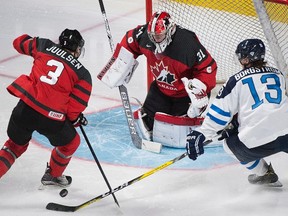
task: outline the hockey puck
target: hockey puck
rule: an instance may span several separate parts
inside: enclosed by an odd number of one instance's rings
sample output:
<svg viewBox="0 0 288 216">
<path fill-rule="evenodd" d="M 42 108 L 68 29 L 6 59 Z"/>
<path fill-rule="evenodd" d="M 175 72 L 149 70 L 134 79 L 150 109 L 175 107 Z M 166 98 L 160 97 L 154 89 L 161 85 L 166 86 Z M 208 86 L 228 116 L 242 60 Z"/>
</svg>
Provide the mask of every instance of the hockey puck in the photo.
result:
<svg viewBox="0 0 288 216">
<path fill-rule="evenodd" d="M 67 196 L 68 192 L 68 190 L 66 189 L 62 189 L 59 194 L 62 198 L 63 197 Z"/>
</svg>

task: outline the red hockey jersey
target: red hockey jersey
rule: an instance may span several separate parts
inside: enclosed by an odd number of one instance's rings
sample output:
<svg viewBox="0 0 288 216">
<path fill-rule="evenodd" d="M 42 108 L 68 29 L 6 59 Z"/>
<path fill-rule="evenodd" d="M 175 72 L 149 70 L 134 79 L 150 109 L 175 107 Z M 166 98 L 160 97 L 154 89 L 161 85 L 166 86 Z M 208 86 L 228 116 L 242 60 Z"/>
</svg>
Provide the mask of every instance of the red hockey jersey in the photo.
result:
<svg viewBox="0 0 288 216">
<path fill-rule="evenodd" d="M 134 54 L 135 59 L 142 54 L 146 55 L 148 67 L 155 78 L 159 88 L 165 95 L 173 97 L 182 97 L 187 96 L 184 85 L 181 80 L 181 78 L 186 77 L 190 79 L 196 78 L 202 81 L 207 87 L 207 94 L 216 86 L 216 77 L 217 65 L 215 61 L 198 39 L 195 33 L 177 26 L 176 32 L 172 37 L 172 41 L 161 55 L 154 55 L 155 45 L 150 40 L 147 33 L 147 24 L 145 25 L 139 26 L 134 29 L 128 31 L 121 41 L 120 45 L 124 47 Z"/>
<path fill-rule="evenodd" d="M 76 119 L 81 112 L 87 107 L 91 92 L 92 86 L 91 76 L 88 70 L 70 53 L 60 48 L 61 47 L 50 40 L 36 37 L 33 38 L 26 34 L 14 39 L 13 46 L 20 54 L 31 55 L 34 59 L 33 66 L 29 75 L 22 75 L 6 88 L 13 95 L 18 97 L 31 107 L 40 113 L 54 120 L 63 121 L 67 118 L 72 121 Z"/>
</svg>

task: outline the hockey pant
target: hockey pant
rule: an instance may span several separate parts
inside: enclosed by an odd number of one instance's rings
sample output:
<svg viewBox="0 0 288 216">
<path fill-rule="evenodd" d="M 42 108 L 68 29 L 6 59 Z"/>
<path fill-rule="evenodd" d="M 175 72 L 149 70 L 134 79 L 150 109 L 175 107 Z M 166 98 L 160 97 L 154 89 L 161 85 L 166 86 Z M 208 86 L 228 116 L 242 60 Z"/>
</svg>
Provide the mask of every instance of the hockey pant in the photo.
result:
<svg viewBox="0 0 288 216">
<path fill-rule="evenodd" d="M 264 175 L 267 170 L 268 166 L 266 162 L 263 158 L 267 157 L 280 152 L 284 152 L 288 153 L 288 144 L 287 146 L 288 139 L 288 135 L 280 136 L 275 140 L 263 145 L 250 149 L 246 147 L 244 143 L 242 143 L 237 135 L 226 138 L 223 147 L 226 152 L 235 158 L 240 161 L 240 163 L 253 173 L 260 175 Z"/>
</svg>

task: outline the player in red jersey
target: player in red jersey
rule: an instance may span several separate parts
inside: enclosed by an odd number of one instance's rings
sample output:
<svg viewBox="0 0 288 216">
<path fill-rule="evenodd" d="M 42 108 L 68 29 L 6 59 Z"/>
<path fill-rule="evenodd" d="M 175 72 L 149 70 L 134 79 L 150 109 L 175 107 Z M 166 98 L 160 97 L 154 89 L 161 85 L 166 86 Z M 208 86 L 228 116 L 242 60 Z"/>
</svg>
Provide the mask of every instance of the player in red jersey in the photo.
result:
<svg viewBox="0 0 288 216">
<path fill-rule="evenodd" d="M 33 66 L 30 75 L 20 75 L 7 89 L 10 93 L 20 99 L 18 103 L 12 112 L 8 126 L 7 133 L 9 138 L 0 151 L 0 178 L 8 171 L 18 157 L 19 157 L 26 151 L 34 131 L 46 136 L 54 148 L 51 154 L 50 162 L 47 167 L 44 175 L 41 180 L 42 184 L 47 185 L 54 185 L 67 186 L 71 184 L 72 178 L 69 176 L 62 175 L 70 160 L 80 143 L 80 137 L 74 127 L 81 124 L 86 125 L 88 122 L 82 113 L 87 106 L 90 97 L 92 86 L 91 76 L 89 72 L 78 60 L 84 45 L 84 41 L 80 33 L 76 30 L 65 29 L 59 37 L 59 44 L 55 44 L 52 40 L 36 37 L 32 37 L 26 34 L 15 39 L 13 43 L 14 48 L 21 54 L 28 55 L 34 58 Z"/>
<path fill-rule="evenodd" d="M 131 53 L 131 58 L 135 59 L 141 55 L 146 55 L 148 67 L 155 79 L 151 84 L 149 91 L 142 107 L 142 117 L 148 131 L 152 131 L 156 112 L 160 112 L 175 116 L 182 116 L 187 114 L 191 119 L 200 116 L 207 106 L 210 92 L 216 86 L 216 78 L 217 64 L 206 49 L 200 42 L 195 33 L 181 27 L 175 24 L 167 12 L 155 12 L 150 21 L 144 25 L 140 25 L 131 30 L 127 31 L 120 44 L 118 44 L 111 61 L 107 64 L 103 71 L 110 69 L 106 74 L 102 73 L 100 79 L 109 86 L 113 87 L 121 85 L 130 80 L 132 72 L 126 74 L 125 72 L 133 69 L 135 64 L 133 60 L 129 61 L 128 53 Z M 124 75 L 115 81 L 115 77 L 120 74 Z"/>
</svg>

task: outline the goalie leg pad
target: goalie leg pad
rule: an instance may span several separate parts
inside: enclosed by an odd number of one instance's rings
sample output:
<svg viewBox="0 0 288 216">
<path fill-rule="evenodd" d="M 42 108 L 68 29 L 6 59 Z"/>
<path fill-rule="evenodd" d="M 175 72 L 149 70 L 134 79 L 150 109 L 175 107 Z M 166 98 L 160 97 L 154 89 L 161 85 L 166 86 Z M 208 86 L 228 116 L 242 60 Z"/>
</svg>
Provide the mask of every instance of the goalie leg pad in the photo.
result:
<svg viewBox="0 0 288 216">
<path fill-rule="evenodd" d="M 144 120 L 143 122 L 143 118 L 145 114 L 146 113 L 142 114 L 141 109 L 141 108 L 137 110 L 133 113 L 133 114 L 135 122 L 141 138 L 149 141 L 152 141 L 152 131 L 149 131 L 145 125 Z"/>
<path fill-rule="evenodd" d="M 119 44 L 117 44 L 117 46 L 112 57 L 106 65 L 102 70 L 97 77 L 97 78 L 103 82 L 108 86 L 111 88 L 117 87 L 129 82 L 132 76 L 134 71 L 138 65 L 138 61 L 134 59 L 134 57 L 132 53 L 125 48 L 123 47 Z"/>
<path fill-rule="evenodd" d="M 177 148 L 185 148 L 186 146 L 186 136 L 193 130 L 194 130 L 201 125 L 204 119 L 205 118 L 193 118 L 178 116 L 172 116 L 164 113 L 158 112 L 155 115 L 153 133 L 153 141 L 162 143 L 165 146 Z"/>
</svg>

